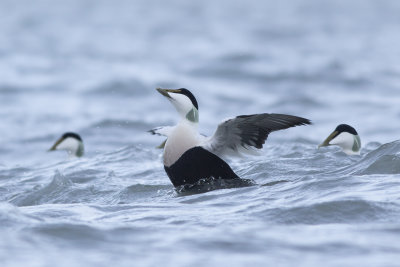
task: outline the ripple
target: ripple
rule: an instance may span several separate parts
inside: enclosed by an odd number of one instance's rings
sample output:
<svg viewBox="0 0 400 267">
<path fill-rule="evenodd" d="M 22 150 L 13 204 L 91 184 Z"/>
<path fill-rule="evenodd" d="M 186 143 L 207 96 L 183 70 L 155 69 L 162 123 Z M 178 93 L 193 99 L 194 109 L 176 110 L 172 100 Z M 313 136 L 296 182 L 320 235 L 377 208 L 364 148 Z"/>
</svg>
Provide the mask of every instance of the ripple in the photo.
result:
<svg viewBox="0 0 400 267">
<path fill-rule="evenodd" d="M 344 170 L 357 174 L 361 175 L 366 174 L 400 174 L 399 162 L 400 163 L 399 155 L 400 151 L 400 141 L 396 141 L 381 145 L 380 147 L 368 153 L 362 160 Z"/>
<path fill-rule="evenodd" d="M 19 195 L 9 201 L 18 206 L 27 206 L 36 205 L 50 201 L 51 202 L 57 202 L 60 198 L 63 199 L 65 194 L 72 185 L 72 181 L 63 176 L 61 173 L 57 172 L 54 176 L 50 183 L 38 190 L 32 190 L 34 191 L 23 195 Z"/>
<path fill-rule="evenodd" d="M 235 188 L 246 187 L 255 185 L 254 181 L 247 179 L 216 179 L 212 178 L 210 179 L 203 179 L 195 184 L 191 185 L 185 185 L 177 187 L 176 190 L 180 196 L 185 196 L 195 194 L 199 194 L 215 190 L 224 189 Z"/>
<path fill-rule="evenodd" d="M 368 167 L 363 171 L 359 174 L 400 174 L 400 156 L 394 155 L 384 155 L 380 157 Z"/>
<path fill-rule="evenodd" d="M 339 200 L 333 201 L 313 204 L 309 206 L 301 206 L 286 208 L 268 209 L 257 214 L 263 216 L 276 223 L 295 224 L 309 224 L 342 223 L 362 223 L 366 221 L 373 222 L 393 222 L 396 220 L 394 215 L 400 210 L 400 206 L 395 204 L 385 203 L 373 203 L 369 201 L 361 200 Z"/>
<path fill-rule="evenodd" d="M 2 227 L 13 228 L 18 227 L 22 225 L 29 224 L 37 222 L 40 222 L 40 219 L 36 218 L 36 217 L 23 214 L 17 207 L 11 204 L 3 202 L 0 202 L 0 223 Z"/>
</svg>

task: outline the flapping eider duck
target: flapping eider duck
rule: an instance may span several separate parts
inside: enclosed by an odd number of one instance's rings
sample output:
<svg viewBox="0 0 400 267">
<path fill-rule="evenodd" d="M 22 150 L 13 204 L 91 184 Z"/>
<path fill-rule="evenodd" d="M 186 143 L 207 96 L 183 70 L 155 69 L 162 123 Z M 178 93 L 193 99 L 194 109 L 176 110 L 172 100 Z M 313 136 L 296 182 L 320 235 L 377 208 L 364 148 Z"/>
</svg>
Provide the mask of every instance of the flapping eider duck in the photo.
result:
<svg viewBox="0 0 400 267">
<path fill-rule="evenodd" d="M 237 154 L 241 152 L 250 152 L 254 148 L 261 149 L 270 132 L 301 125 L 310 124 L 312 123 L 307 119 L 295 116 L 280 114 L 266 114 L 244 115 L 229 119 L 219 124 L 215 133 L 210 137 L 206 137 L 198 133 L 199 109 L 196 99 L 192 93 L 188 90 L 183 88 L 179 89 L 165 89 L 157 88 L 157 91 L 167 98 L 177 110 L 180 116 L 180 122 L 175 126 L 160 127 L 149 131 L 155 134 L 167 136 L 167 140 L 162 146 L 164 147 L 163 160 L 165 170 L 173 185 L 178 186 L 197 183 L 200 179 L 207 179 L 212 177 L 218 179 L 238 179 L 239 177 L 221 157 L 232 154 Z"/>
<path fill-rule="evenodd" d="M 352 126 L 345 124 L 339 124 L 336 128 L 324 141 L 323 143 L 318 146 L 318 148 L 328 146 L 334 145 L 338 146 L 342 148 L 343 152 L 349 155 L 360 155 L 361 143 L 360 137 L 357 132 Z"/>
<path fill-rule="evenodd" d="M 67 151 L 69 156 L 72 157 L 79 157 L 83 156 L 84 152 L 84 147 L 82 139 L 78 134 L 71 132 L 67 132 L 62 135 L 49 150 L 49 151 L 60 150 L 65 150 Z"/>
</svg>

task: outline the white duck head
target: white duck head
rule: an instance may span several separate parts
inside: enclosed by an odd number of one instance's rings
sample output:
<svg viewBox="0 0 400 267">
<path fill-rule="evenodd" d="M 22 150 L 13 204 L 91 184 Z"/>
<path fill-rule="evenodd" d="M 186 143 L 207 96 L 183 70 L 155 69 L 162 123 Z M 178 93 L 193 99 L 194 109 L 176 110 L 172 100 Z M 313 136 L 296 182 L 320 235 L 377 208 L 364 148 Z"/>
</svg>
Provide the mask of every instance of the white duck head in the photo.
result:
<svg viewBox="0 0 400 267">
<path fill-rule="evenodd" d="M 60 150 L 66 150 L 71 157 L 79 157 L 83 156 L 84 152 L 84 147 L 83 142 L 81 138 L 78 134 L 71 132 L 67 132 L 62 135 L 49 150 L 49 151 Z"/>
<path fill-rule="evenodd" d="M 354 128 L 349 125 L 345 124 L 339 124 L 336 128 L 324 141 L 323 143 L 318 146 L 318 148 L 327 146 L 336 145 L 342 148 L 343 152 L 349 155 L 359 155 L 361 147 L 361 141 L 359 136 L 357 132 Z"/>
<path fill-rule="evenodd" d="M 178 89 L 165 89 L 157 88 L 157 91 L 167 98 L 174 106 L 180 115 L 182 119 L 186 120 L 192 123 L 198 123 L 199 120 L 198 105 L 197 101 L 193 94 L 188 90 L 184 88 Z"/>
</svg>

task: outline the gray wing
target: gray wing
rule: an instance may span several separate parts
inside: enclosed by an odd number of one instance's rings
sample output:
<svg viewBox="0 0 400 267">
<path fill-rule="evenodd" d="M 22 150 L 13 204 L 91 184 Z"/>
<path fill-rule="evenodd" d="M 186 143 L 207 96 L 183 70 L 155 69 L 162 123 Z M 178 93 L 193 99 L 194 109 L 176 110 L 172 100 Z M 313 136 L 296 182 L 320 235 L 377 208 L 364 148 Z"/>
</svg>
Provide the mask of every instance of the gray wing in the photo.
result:
<svg viewBox="0 0 400 267">
<path fill-rule="evenodd" d="M 269 114 L 265 113 L 263 114 L 247 115 L 239 116 L 235 118 L 227 120 L 219 124 L 217 129 L 213 136 L 207 138 L 203 145 L 209 151 L 221 156 L 230 152 L 238 152 L 243 148 L 248 149 L 252 147 L 254 148 L 261 149 L 267 138 L 271 132 L 301 125 L 311 124 L 310 120 L 296 116 L 280 114 Z"/>
</svg>

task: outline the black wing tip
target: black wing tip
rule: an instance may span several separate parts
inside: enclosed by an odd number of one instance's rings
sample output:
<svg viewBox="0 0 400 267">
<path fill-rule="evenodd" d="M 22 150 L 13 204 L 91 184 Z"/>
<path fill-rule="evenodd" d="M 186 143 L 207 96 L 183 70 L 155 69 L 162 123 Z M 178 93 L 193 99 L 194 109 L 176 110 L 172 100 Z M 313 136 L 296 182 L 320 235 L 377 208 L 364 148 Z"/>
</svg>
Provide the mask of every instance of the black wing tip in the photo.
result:
<svg viewBox="0 0 400 267">
<path fill-rule="evenodd" d="M 263 113 L 259 114 L 241 115 L 240 115 L 235 118 L 241 118 L 243 119 L 261 115 L 271 116 L 284 117 L 292 119 L 294 124 L 297 126 L 298 125 L 311 125 L 313 124 L 311 120 L 301 117 L 293 115 L 284 114 L 278 113 Z"/>
<path fill-rule="evenodd" d="M 301 122 L 298 123 L 300 123 L 299 126 L 302 125 L 313 125 L 312 121 L 308 119 L 303 118 L 299 117 L 300 118 L 301 118 Z"/>
<path fill-rule="evenodd" d="M 313 125 L 312 121 L 308 119 L 301 117 L 292 115 L 280 114 L 276 114 L 274 115 L 285 116 L 289 118 L 290 118 L 291 122 L 292 122 L 292 126 L 289 127 L 292 127 L 306 125 Z"/>
<path fill-rule="evenodd" d="M 146 132 L 153 134 L 151 135 L 156 135 L 155 129 L 151 129 Z"/>
<path fill-rule="evenodd" d="M 297 127 L 298 126 L 302 126 L 313 125 L 312 121 L 307 119 L 302 118 L 301 120 L 295 121 L 290 125 L 289 124 L 287 128 Z"/>
</svg>

